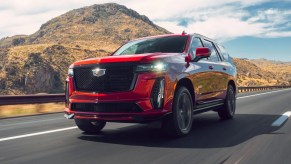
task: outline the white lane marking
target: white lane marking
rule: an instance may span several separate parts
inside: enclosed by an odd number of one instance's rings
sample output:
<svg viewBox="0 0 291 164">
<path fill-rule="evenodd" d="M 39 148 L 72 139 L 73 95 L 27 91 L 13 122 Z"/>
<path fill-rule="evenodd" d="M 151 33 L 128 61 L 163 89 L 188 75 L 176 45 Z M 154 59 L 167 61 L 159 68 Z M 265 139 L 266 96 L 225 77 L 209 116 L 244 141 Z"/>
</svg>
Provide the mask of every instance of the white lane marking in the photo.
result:
<svg viewBox="0 0 291 164">
<path fill-rule="evenodd" d="M 0 127 L 10 126 L 19 125 L 28 124 L 32 123 L 36 123 L 50 121 L 62 119 L 65 119 L 63 117 L 61 118 L 48 119 L 44 120 L 37 120 L 33 121 L 23 122 L 18 123 L 8 124 L 0 125 Z"/>
<path fill-rule="evenodd" d="M 78 126 L 72 126 L 74 127 L 70 127 L 58 129 L 45 131 L 40 132 L 32 133 L 21 135 L 9 137 L 4 138 L 0 138 L 0 142 L 3 141 L 13 140 L 16 139 L 29 137 L 34 136 L 46 134 L 58 132 L 63 131 L 74 129 L 78 128 L 76 127 Z"/>
<path fill-rule="evenodd" d="M 290 90 L 289 88 L 287 89 L 279 90 L 267 92 L 257 94 L 245 96 L 239 97 L 237 97 L 237 99 L 241 99 L 251 97 L 262 95 L 268 94 L 271 93 L 279 92 L 283 91 Z"/>
<path fill-rule="evenodd" d="M 272 126 L 276 126 L 276 127 L 280 126 L 290 117 L 291 113 L 291 111 L 288 111 L 286 112 L 280 117 L 272 123 Z"/>
</svg>

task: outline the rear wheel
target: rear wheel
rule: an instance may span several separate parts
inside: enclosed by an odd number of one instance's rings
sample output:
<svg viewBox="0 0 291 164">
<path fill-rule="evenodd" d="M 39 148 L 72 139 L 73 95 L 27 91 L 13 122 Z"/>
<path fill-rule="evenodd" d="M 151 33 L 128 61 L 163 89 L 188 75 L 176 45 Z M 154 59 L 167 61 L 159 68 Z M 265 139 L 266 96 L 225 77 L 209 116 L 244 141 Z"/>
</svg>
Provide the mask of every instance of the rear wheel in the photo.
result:
<svg viewBox="0 0 291 164">
<path fill-rule="evenodd" d="M 186 135 L 190 132 L 192 125 L 193 106 L 191 94 L 190 93 L 186 87 L 179 87 L 174 96 L 173 109 L 171 110 L 173 110 L 172 114 L 165 118 L 164 119 L 162 125 L 163 130 L 166 135 L 174 137 L 181 137 Z"/>
<path fill-rule="evenodd" d="M 224 105 L 221 109 L 218 110 L 218 114 L 221 119 L 224 120 L 233 118 L 235 113 L 236 105 L 236 97 L 234 89 L 232 85 L 229 85 L 228 88 L 226 98 Z"/>
<path fill-rule="evenodd" d="M 106 122 L 102 121 L 92 121 L 84 119 L 75 119 L 75 122 L 79 129 L 87 133 L 97 133 L 101 131 L 104 127 L 106 124 Z"/>
</svg>

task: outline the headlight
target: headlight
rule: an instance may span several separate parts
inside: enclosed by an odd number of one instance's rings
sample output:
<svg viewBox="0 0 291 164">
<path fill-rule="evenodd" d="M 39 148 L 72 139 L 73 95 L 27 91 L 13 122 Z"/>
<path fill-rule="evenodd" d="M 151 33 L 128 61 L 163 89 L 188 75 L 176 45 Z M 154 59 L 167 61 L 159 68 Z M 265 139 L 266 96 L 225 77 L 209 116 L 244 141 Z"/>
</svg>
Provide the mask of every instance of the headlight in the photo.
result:
<svg viewBox="0 0 291 164">
<path fill-rule="evenodd" d="M 138 65 L 136 69 L 136 72 L 161 72 L 166 70 L 166 64 L 162 63 L 155 63 L 153 64 L 146 64 Z"/>
<path fill-rule="evenodd" d="M 73 76 L 74 74 L 73 70 L 74 69 L 70 68 L 68 70 L 68 76 Z"/>
</svg>

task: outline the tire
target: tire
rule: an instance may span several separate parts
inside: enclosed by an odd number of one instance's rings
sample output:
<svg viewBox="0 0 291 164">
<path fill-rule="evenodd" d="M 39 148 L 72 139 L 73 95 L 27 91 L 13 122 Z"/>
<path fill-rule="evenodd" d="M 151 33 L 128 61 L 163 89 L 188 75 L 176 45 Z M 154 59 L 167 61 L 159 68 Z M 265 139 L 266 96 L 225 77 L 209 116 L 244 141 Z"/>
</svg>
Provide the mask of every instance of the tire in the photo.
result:
<svg viewBox="0 0 291 164">
<path fill-rule="evenodd" d="M 236 104 L 236 97 L 234 89 L 232 85 L 229 85 L 227 90 L 227 94 L 226 97 L 225 102 L 222 108 L 218 110 L 218 114 L 220 118 L 220 119 L 224 120 L 231 119 L 233 118 L 235 114 Z"/>
<path fill-rule="evenodd" d="M 193 105 L 192 98 L 190 93 L 186 87 L 180 86 L 175 93 L 174 98 L 173 105 L 172 114 L 164 118 L 162 122 L 162 129 L 164 133 L 168 136 L 173 137 L 181 137 L 185 136 L 190 132 L 192 125 L 193 109 Z"/>
<path fill-rule="evenodd" d="M 105 127 L 106 123 L 107 122 L 99 121 L 92 121 L 84 119 L 75 119 L 75 122 L 79 129 L 87 133 L 94 134 L 98 133 Z"/>
</svg>

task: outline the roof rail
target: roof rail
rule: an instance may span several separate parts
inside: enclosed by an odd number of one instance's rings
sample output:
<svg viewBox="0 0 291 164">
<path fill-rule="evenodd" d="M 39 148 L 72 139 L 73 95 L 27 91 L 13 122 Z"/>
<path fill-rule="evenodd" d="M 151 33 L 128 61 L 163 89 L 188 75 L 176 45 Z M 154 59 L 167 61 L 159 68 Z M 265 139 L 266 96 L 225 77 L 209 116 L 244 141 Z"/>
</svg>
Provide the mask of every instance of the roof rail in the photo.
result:
<svg viewBox="0 0 291 164">
<path fill-rule="evenodd" d="M 215 41 L 215 40 L 205 36 L 197 33 L 193 33 L 193 35 L 196 35 L 204 38 L 211 41 Z"/>
</svg>

